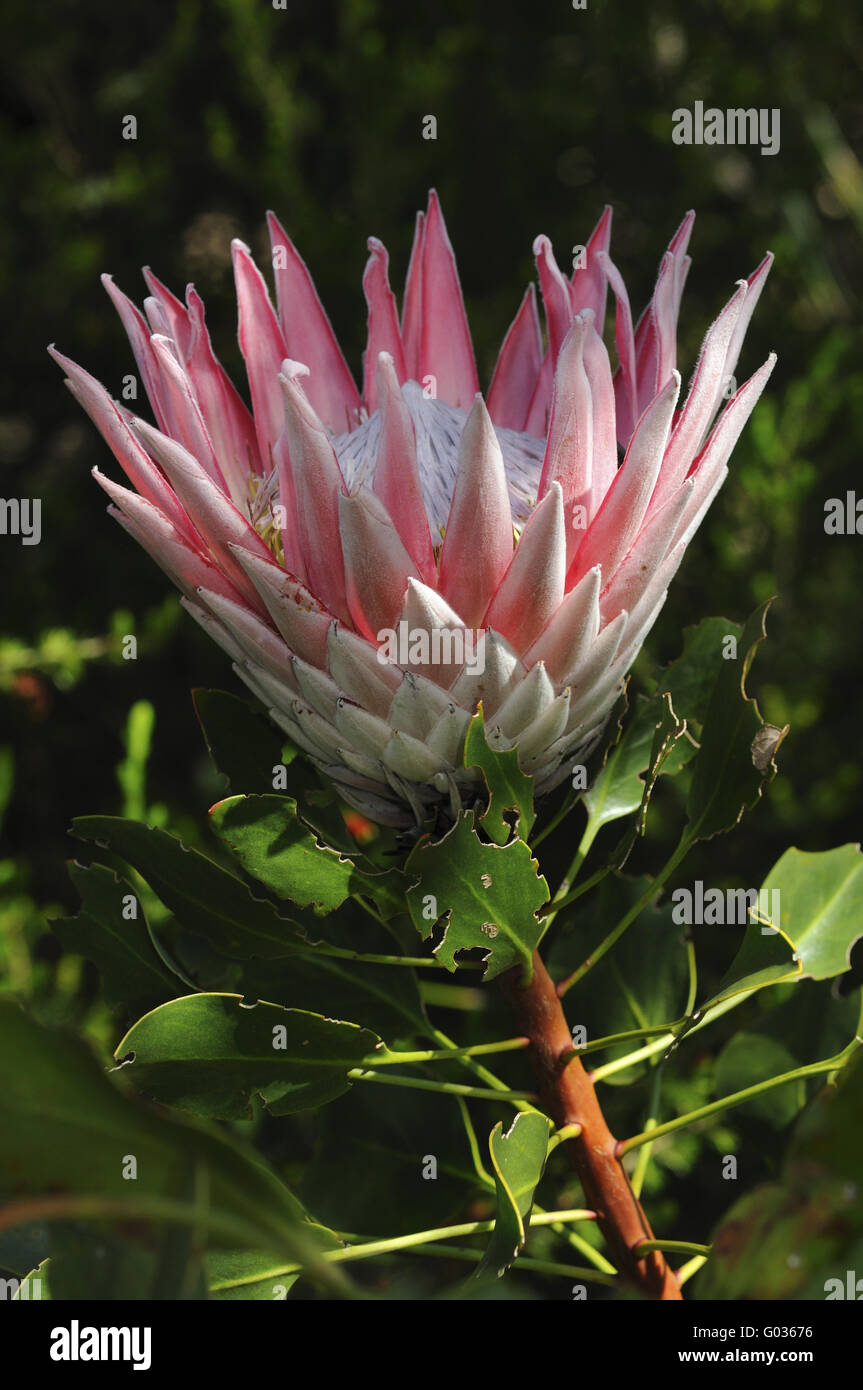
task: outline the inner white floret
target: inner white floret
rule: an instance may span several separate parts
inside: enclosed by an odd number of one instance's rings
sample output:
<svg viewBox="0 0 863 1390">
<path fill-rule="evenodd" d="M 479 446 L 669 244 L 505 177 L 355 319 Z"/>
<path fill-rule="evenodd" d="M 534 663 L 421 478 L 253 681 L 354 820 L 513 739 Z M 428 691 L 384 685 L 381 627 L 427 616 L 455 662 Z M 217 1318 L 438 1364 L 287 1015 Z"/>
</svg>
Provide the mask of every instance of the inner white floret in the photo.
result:
<svg viewBox="0 0 863 1390">
<path fill-rule="evenodd" d="M 409 381 L 401 389 L 415 426 L 420 483 L 432 533 L 437 536 L 446 525 L 454 490 L 460 438 L 467 418 L 465 410 L 428 396 L 417 382 Z M 545 440 L 512 430 L 494 427 L 502 452 L 507 479 L 514 527 L 521 530 L 535 505 L 545 449 Z M 360 483 L 371 484 L 376 466 L 381 428 L 381 414 L 378 410 L 355 430 L 335 437 L 332 442 L 348 489 L 353 493 Z"/>
</svg>

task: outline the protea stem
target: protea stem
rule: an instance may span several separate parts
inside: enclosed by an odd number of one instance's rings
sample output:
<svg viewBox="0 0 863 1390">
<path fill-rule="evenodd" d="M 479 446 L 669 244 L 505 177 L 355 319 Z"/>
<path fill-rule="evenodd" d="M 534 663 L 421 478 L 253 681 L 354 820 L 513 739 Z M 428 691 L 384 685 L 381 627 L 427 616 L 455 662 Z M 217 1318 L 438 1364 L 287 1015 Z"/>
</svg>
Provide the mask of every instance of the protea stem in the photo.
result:
<svg viewBox="0 0 863 1390">
<path fill-rule="evenodd" d="M 564 1058 L 572 1052 L 572 1040 L 557 991 L 538 953 L 534 953 L 532 979 L 525 987 L 521 970 L 511 971 L 501 979 L 502 989 L 513 1011 L 517 1029 L 531 1039 L 530 1053 L 542 1103 L 558 1128 L 568 1125 L 580 1125 L 580 1133 L 563 1144 L 580 1178 L 586 1205 L 597 1212 L 598 1222 L 609 1247 L 609 1253 L 622 1275 L 652 1299 L 680 1300 L 680 1288 L 661 1251 L 655 1249 L 638 1259 L 634 1251 L 645 1242 L 655 1239 L 618 1153 L 618 1145 L 607 1125 L 592 1082 L 579 1057 Z"/>
</svg>

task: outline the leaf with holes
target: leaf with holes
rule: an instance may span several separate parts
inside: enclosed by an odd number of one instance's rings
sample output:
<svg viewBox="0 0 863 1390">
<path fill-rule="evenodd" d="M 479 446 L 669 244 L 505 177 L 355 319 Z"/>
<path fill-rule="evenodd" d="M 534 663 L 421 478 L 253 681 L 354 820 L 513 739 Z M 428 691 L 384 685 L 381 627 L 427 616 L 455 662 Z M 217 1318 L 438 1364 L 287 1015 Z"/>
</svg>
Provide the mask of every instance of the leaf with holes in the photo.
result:
<svg viewBox="0 0 863 1390">
<path fill-rule="evenodd" d="M 705 717 L 701 743 L 687 802 L 688 824 L 684 832 L 683 844 L 690 844 L 728 830 L 738 823 L 745 810 L 753 806 L 761 796 L 765 780 L 770 780 L 776 769 L 771 760 L 763 773 L 753 763 L 752 745 L 764 724 L 755 701 L 746 694 L 745 682 L 757 648 L 766 636 L 765 622 L 769 603 L 754 611 L 744 626 L 735 658 L 724 661 L 715 682 Z"/>
<path fill-rule="evenodd" d="M 534 779 L 520 770 L 516 750 L 496 751 L 486 740 L 482 704 L 472 719 L 466 734 L 463 761 L 466 768 L 479 766 L 488 790 L 489 799 L 487 809 L 479 815 L 479 822 L 483 829 L 496 844 L 505 845 L 510 838 L 514 824 L 521 839 L 527 840 L 535 820 L 533 805 Z"/>
<path fill-rule="evenodd" d="M 505 847 L 483 843 L 475 832 L 473 812 L 465 812 L 442 840 L 432 842 L 425 838 L 413 849 L 406 865 L 406 875 L 417 879 L 406 895 L 412 919 L 423 940 L 429 937 L 436 921 L 447 916 L 445 934 L 433 954 L 451 970 L 457 969 L 456 953 L 478 947 L 487 953 L 486 981 L 519 964 L 529 974 L 532 954 L 543 931 L 536 914 L 551 894 L 526 843 L 518 838 Z"/>
<path fill-rule="evenodd" d="M 495 1180 L 497 1203 L 494 1228 L 487 1249 L 474 1277 L 479 1277 L 492 1269 L 499 1278 L 517 1258 L 525 1244 L 525 1228 L 533 1203 L 535 1190 L 544 1172 L 551 1124 L 546 1116 L 533 1112 L 517 1114 L 508 1131 L 504 1132 L 502 1123 L 495 1124 L 489 1139 L 489 1149 Z"/>
<path fill-rule="evenodd" d="M 793 945 L 801 976 L 821 980 L 836 976 L 850 968 L 852 947 L 863 931 L 863 856 L 858 845 L 847 844 L 824 852 L 808 853 L 792 847 L 779 859 L 765 880 L 761 890 L 772 903 L 776 894 L 780 905 L 779 925 Z"/>
</svg>

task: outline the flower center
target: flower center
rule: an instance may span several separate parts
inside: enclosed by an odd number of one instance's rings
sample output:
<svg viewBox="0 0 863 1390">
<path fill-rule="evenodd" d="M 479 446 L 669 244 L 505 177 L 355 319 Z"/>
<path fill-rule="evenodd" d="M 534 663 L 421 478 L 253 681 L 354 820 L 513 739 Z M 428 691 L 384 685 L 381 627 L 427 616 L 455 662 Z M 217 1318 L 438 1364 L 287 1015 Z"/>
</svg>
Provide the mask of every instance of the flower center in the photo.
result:
<svg viewBox="0 0 863 1390">
<path fill-rule="evenodd" d="M 459 443 L 467 416 L 466 411 L 428 395 L 416 381 L 408 381 L 401 390 L 415 426 L 419 477 L 432 534 L 442 534 L 448 518 L 457 472 Z M 509 489 L 514 527 L 521 530 L 535 504 L 546 442 L 516 431 L 496 427 L 495 432 L 501 447 Z M 353 493 L 362 482 L 371 486 L 377 461 L 381 428 L 381 413 L 377 411 L 355 430 L 335 437 L 333 443 L 348 490 Z"/>
</svg>

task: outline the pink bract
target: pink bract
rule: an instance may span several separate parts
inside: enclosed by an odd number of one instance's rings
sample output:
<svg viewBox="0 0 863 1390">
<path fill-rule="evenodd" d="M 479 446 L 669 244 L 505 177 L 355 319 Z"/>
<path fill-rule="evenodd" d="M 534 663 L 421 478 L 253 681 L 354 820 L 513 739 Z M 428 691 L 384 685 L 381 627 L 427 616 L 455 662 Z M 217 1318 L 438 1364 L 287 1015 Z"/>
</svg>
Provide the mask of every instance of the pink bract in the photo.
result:
<svg viewBox="0 0 863 1390">
<path fill-rule="evenodd" d="M 516 750 L 539 795 L 559 785 L 598 743 L 629 668 L 655 620 L 688 544 L 727 473 L 728 457 L 773 368 L 774 354 L 737 390 L 732 382 L 746 329 L 770 267 L 770 255 L 737 289 L 706 335 L 684 404 L 676 364 L 676 330 L 694 214 L 686 214 L 662 259 L 653 298 L 634 327 L 625 285 L 609 254 L 611 210 L 606 207 L 570 277 L 561 272 L 546 236 L 534 242 L 545 321 L 543 336 L 533 284 L 528 288 L 502 345 L 484 403 L 455 262 L 435 192 L 418 221 L 400 318 L 389 283 L 387 251 L 372 237 L 363 282 L 369 321 L 361 390 L 356 386 L 304 263 L 276 218 L 269 214 L 277 310 L 245 244 L 233 243 L 240 344 L 246 364 L 250 410 L 213 353 L 201 300 L 190 285 L 183 305 L 148 271 L 144 315 L 104 276 L 104 282 L 127 331 L 157 427 L 135 417 L 82 368 L 52 349 L 71 390 L 97 425 L 135 491 L 93 472 L 111 499 L 110 511 L 177 584 L 187 609 L 225 650 L 273 718 L 334 782 L 344 799 L 378 823 L 416 827 L 438 807 L 453 815 L 477 794 L 476 771 L 461 767 L 464 732 L 480 701 L 491 746 Z M 616 370 L 602 341 L 608 287 L 615 301 Z"/>
</svg>

